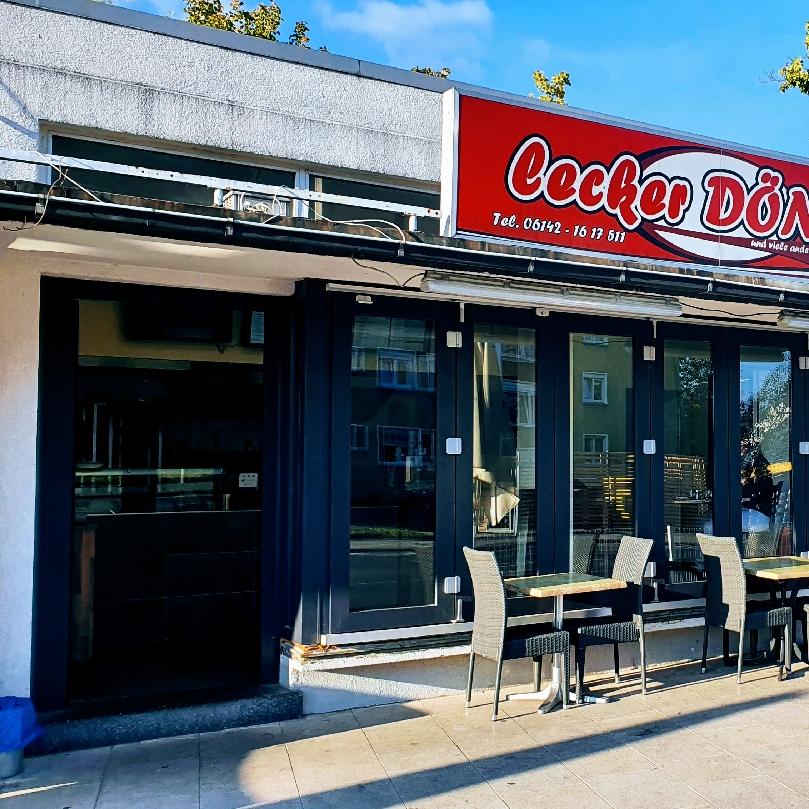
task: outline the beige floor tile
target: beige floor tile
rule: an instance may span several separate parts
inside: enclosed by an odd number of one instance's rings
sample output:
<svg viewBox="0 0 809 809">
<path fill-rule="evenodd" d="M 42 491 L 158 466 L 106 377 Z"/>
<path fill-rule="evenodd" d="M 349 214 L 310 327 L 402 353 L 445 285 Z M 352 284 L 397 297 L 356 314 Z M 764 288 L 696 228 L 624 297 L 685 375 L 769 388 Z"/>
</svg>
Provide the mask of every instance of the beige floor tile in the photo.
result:
<svg viewBox="0 0 809 809">
<path fill-rule="evenodd" d="M 678 780 L 670 773 L 660 768 L 648 771 L 624 773 L 614 773 L 607 775 L 588 776 L 585 780 L 598 793 L 613 806 L 628 809 L 691 809 L 705 804 L 704 797 Z"/>
<path fill-rule="evenodd" d="M 281 731 L 276 725 L 227 731 L 200 735 L 200 809 L 224 809 L 273 801 L 281 807 L 300 807 L 297 787 L 287 751 L 281 740 Z"/>
<path fill-rule="evenodd" d="M 705 728 L 700 726 L 695 726 L 693 731 L 721 749 L 734 755 L 738 755 L 743 758 L 744 754 L 759 747 L 774 744 L 787 744 L 787 738 L 770 729 L 757 724 L 740 727 Z"/>
<path fill-rule="evenodd" d="M 713 755 L 704 755 L 681 758 L 666 758 L 661 760 L 660 766 L 691 787 L 697 789 L 702 785 L 725 780 L 746 778 L 758 774 L 749 764 L 736 757 L 723 752 Z"/>
<path fill-rule="evenodd" d="M 757 776 L 753 778 L 719 781 L 699 787 L 699 792 L 719 809 L 808 809 L 809 801 L 786 787 L 765 776 Z"/>
<path fill-rule="evenodd" d="M 544 784 L 524 788 L 518 783 L 513 784 L 497 782 L 494 786 L 500 796 L 510 809 L 611 809 L 610 805 L 587 785 L 577 780 L 560 786 Z"/>
<path fill-rule="evenodd" d="M 593 776 L 653 770 L 654 765 L 649 759 L 630 747 L 618 747 L 611 749 L 595 751 L 583 751 L 580 746 L 575 743 L 569 743 L 564 748 L 558 747 L 551 750 L 572 772 L 585 779 Z"/>
<path fill-rule="evenodd" d="M 782 744 L 756 746 L 740 753 L 739 758 L 766 775 L 809 798 L 809 774 L 807 774 L 807 762 L 809 762 L 809 745 L 801 744 L 796 745 L 793 740 L 787 740 Z"/>
<path fill-rule="evenodd" d="M 444 768 L 440 767 L 419 773 L 393 778 L 393 784 L 409 809 L 471 809 L 502 809 L 506 806 L 492 787 L 485 781 L 471 764 L 465 763 L 457 766 Z"/>
</svg>

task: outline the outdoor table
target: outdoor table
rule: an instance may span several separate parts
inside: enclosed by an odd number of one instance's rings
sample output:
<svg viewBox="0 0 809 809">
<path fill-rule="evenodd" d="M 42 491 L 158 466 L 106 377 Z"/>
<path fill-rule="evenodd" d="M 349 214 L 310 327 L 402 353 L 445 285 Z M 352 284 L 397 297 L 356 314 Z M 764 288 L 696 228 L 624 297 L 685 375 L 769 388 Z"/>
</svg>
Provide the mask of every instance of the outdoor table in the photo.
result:
<svg viewBox="0 0 809 809">
<path fill-rule="evenodd" d="M 791 583 L 791 605 L 793 609 L 793 621 L 794 621 L 797 596 L 802 583 L 809 583 L 809 559 L 795 556 L 779 556 L 775 557 L 767 557 L 751 558 L 743 560 L 743 566 L 746 574 L 766 581 L 774 590 L 779 589 L 782 603 L 786 606 L 787 600 L 786 595 L 787 585 Z M 799 645 L 793 642 L 793 649 L 797 654 L 799 660 L 801 655 Z"/>
<path fill-rule="evenodd" d="M 504 579 L 504 583 L 507 588 L 522 595 L 538 598 L 552 597 L 554 602 L 553 625 L 559 631 L 563 628 L 564 604 L 564 596 L 620 589 L 625 589 L 627 585 L 626 581 L 578 573 L 559 573 L 536 576 Z M 552 677 L 550 685 L 542 691 L 512 694 L 506 698 L 510 700 L 540 700 L 539 713 L 547 713 L 560 703 L 562 691 L 561 660 L 559 655 L 554 655 L 552 669 Z M 589 703 L 606 700 L 587 695 L 582 700 Z"/>
</svg>

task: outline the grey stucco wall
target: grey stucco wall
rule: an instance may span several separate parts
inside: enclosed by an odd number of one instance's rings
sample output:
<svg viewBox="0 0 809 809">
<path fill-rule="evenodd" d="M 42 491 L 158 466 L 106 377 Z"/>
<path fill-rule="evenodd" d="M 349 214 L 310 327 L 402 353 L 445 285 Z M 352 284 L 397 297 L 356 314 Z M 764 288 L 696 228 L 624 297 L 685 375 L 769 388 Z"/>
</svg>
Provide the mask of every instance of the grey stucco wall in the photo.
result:
<svg viewBox="0 0 809 809">
<path fill-rule="evenodd" d="M 437 183 L 440 169 L 441 97 L 439 92 L 268 57 L 11 2 L 0 3 L 0 145 L 26 149 L 40 148 L 42 128 L 64 125 L 120 133 L 145 140 L 156 139 L 277 158 L 315 166 L 327 166 Z M 0 170 L 1 176 L 32 177 L 31 171 L 5 165 Z"/>
</svg>

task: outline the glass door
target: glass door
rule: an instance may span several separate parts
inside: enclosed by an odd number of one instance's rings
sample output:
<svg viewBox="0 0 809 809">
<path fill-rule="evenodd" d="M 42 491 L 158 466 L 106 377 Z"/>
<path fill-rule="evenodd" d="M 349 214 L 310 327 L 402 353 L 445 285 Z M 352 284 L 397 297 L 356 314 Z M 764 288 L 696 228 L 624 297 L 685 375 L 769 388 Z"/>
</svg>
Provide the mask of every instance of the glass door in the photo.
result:
<svg viewBox="0 0 809 809">
<path fill-rule="evenodd" d="M 610 576 L 621 536 L 635 533 L 636 483 L 634 360 L 634 338 L 629 336 L 574 332 L 569 335 L 570 391 L 570 571 Z"/>
<path fill-rule="evenodd" d="M 455 356 L 447 343 L 447 333 L 452 327 L 452 309 L 443 305 L 423 306 L 417 312 L 408 302 L 375 298 L 372 305 L 360 304 L 351 296 L 335 297 L 336 329 L 333 359 L 334 408 L 332 491 L 333 553 L 332 557 L 331 632 L 357 631 L 425 624 L 448 619 L 453 615 L 454 597 L 444 592 L 444 578 L 453 574 L 454 550 L 455 449 L 446 439 L 457 438 L 455 411 Z"/>
<path fill-rule="evenodd" d="M 792 455 L 792 353 L 787 345 L 741 345 L 739 356 L 739 452 L 741 507 L 741 547 L 743 556 L 754 557 L 790 554 L 794 552 L 792 521 L 793 462 Z"/>
<path fill-rule="evenodd" d="M 537 383 L 536 331 L 514 325 L 474 325 L 473 352 L 472 408 L 473 548 L 494 552 L 504 576 L 524 576 L 536 572 L 536 431 Z"/>
<path fill-rule="evenodd" d="M 710 340 L 665 339 L 663 343 L 663 477 L 664 540 L 669 584 L 701 580 L 702 562 L 696 538 L 698 532 L 713 533 L 714 471 L 714 370 Z"/>
</svg>

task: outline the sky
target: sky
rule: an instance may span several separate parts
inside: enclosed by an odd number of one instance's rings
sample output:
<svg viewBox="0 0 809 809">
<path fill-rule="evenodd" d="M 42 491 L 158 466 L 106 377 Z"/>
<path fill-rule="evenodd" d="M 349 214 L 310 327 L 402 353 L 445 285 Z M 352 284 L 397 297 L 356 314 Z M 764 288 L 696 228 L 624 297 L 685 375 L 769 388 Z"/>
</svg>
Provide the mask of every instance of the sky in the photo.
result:
<svg viewBox="0 0 809 809">
<path fill-rule="evenodd" d="M 536 68 L 551 74 L 564 69 L 572 75 L 567 102 L 572 106 L 693 133 L 809 157 L 809 98 L 794 91 L 782 94 L 767 75 L 792 57 L 806 54 L 804 39 L 809 3 L 792 0 L 765 3 L 742 0 L 639 2 L 632 0 L 568 0 L 520 2 L 501 0 L 279 0 L 284 16 L 283 35 L 287 35 L 297 18 L 308 21 L 314 48 L 324 44 L 330 52 L 408 69 L 414 66 L 451 67 L 453 79 L 525 95 L 533 90 L 531 75 Z M 119 5 L 183 19 L 182 0 L 114 0 Z"/>
</svg>

